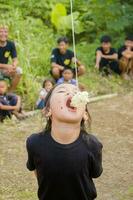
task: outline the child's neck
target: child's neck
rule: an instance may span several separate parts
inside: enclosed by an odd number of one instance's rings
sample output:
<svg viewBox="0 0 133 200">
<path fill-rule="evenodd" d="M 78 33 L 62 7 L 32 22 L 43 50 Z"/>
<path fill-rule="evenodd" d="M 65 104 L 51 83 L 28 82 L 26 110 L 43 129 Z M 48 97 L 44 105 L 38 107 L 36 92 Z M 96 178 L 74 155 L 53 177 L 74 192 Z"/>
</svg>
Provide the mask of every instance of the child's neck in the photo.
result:
<svg viewBox="0 0 133 200">
<path fill-rule="evenodd" d="M 110 52 L 110 48 L 108 49 L 104 49 L 105 54 L 106 53 L 109 53 Z"/>
<path fill-rule="evenodd" d="M 58 142 L 58 143 L 65 144 L 69 144 L 73 142 L 79 137 L 80 131 L 80 123 L 65 123 L 64 121 L 64 123 L 53 120 L 52 121 L 52 125 L 51 134 L 54 140 Z"/>
<path fill-rule="evenodd" d="M 65 80 L 64 81 L 65 83 L 69 83 L 72 79 L 68 80 L 63 79 Z"/>
<path fill-rule="evenodd" d="M 4 41 L 0 41 L 0 46 L 2 47 L 6 46 L 7 42 L 7 41 L 2 42 Z"/>
<path fill-rule="evenodd" d="M 6 94 L 4 93 L 0 93 L 0 96 L 4 96 Z"/>
</svg>

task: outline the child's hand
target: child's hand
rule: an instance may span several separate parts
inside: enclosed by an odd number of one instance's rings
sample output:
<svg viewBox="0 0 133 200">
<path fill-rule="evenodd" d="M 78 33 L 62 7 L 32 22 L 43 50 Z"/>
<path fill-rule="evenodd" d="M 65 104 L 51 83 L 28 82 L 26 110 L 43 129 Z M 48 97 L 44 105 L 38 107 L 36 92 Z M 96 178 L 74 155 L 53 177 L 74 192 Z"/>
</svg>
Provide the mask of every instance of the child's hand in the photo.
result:
<svg viewBox="0 0 133 200">
<path fill-rule="evenodd" d="M 63 68 L 65 67 L 61 66 L 58 68 L 62 71 L 65 69 Z"/>
<path fill-rule="evenodd" d="M 45 99 L 45 96 L 40 96 L 40 99 L 43 100 Z"/>
<path fill-rule="evenodd" d="M 97 69 L 99 69 L 99 65 L 96 64 L 95 67 Z"/>
<path fill-rule="evenodd" d="M 3 105 L 0 103 L 0 109 L 2 110 Z"/>
</svg>

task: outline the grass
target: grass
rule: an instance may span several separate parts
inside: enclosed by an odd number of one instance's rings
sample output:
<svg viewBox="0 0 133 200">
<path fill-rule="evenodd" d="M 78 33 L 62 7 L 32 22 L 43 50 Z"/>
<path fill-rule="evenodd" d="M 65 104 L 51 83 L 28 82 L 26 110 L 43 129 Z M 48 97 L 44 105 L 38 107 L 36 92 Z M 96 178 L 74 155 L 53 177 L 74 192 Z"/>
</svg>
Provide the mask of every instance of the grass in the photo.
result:
<svg viewBox="0 0 133 200">
<path fill-rule="evenodd" d="M 133 198 L 133 185 L 131 185 L 131 187 L 130 185 L 124 195 L 119 194 L 117 195 L 119 199 L 120 200 L 132 200 Z"/>
</svg>

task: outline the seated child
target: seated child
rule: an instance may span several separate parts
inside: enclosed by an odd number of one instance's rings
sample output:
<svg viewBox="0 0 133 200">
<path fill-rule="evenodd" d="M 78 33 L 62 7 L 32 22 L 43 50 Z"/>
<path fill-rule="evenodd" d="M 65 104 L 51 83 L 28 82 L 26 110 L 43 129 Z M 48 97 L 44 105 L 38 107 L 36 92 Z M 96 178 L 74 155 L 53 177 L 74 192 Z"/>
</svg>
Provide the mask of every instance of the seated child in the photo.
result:
<svg viewBox="0 0 133 200">
<path fill-rule="evenodd" d="M 11 117 L 13 113 L 18 119 L 22 119 L 24 116 L 21 112 L 21 104 L 20 97 L 14 94 L 10 93 L 8 95 L 7 91 L 8 89 L 8 85 L 6 81 L 7 80 L 0 80 L 0 121 L 3 122 L 6 117 L 12 118 Z"/>
<path fill-rule="evenodd" d="M 96 49 L 96 62 L 95 67 L 100 71 L 104 72 L 105 75 L 107 75 L 111 74 L 112 71 L 118 74 L 120 74 L 119 66 L 118 64 L 118 60 L 117 62 L 118 57 L 117 53 L 115 49 L 111 47 L 111 40 L 110 36 L 106 35 L 104 36 L 102 36 L 101 41 L 101 46 Z"/>
<path fill-rule="evenodd" d="M 119 62 L 119 66 L 121 71 L 121 73 L 123 77 L 123 78 L 128 79 L 133 79 L 133 36 L 131 35 L 130 37 L 130 35 L 125 38 L 125 43 L 118 51 Z"/>
<path fill-rule="evenodd" d="M 70 84 L 76 85 L 76 81 L 77 80 L 73 79 L 74 75 L 74 73 L 72 69 L 70 68 L 65 68 L 62 73 L 62 76 L 59 80 L 58 78 L 57 84 L 68 83 L 72 83 Z"/>
<path fill-rule="evenodd" d="M 38 98 L 36 105 L 38 110 L 39 109 L 43 109 L 45 106 L 45 97 L 46 97 L 48 92 L 53 88 L 54 84 L 55 83 L 51 80 L 49 79 L 45 79 L 47 80 L 44 80 L 41 91 L 40 90 L 39 96 L 39 100 Z"/>
</svg>

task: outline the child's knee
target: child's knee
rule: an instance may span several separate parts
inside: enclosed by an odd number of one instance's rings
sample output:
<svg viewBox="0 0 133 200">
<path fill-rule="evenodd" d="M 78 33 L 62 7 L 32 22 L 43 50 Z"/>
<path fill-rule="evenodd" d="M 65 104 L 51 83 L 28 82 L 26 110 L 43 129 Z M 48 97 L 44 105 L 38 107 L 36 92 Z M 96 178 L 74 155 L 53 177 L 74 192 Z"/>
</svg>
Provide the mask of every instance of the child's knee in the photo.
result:
<svg viewBox="0 0 133 200">
<path fill-rule="evenodd" d="M 18 75 L 22 75 L 23 73 L 23 71 L 21 67 L 17 67 L 16 70 L 16 74 Z"/>
<path fill-rule="evenodd" d="M 80 66 L 79 68 L 78 66 L 78 71 L 79 75 L 81 75 L 85 74 L 85 70 L 86 71 L 84 66 Z"/>
</svg>

